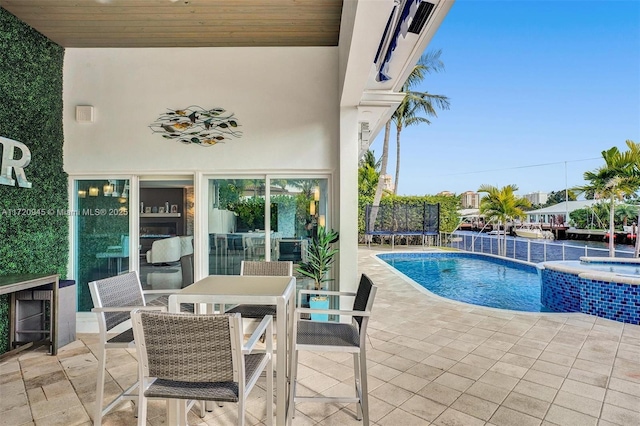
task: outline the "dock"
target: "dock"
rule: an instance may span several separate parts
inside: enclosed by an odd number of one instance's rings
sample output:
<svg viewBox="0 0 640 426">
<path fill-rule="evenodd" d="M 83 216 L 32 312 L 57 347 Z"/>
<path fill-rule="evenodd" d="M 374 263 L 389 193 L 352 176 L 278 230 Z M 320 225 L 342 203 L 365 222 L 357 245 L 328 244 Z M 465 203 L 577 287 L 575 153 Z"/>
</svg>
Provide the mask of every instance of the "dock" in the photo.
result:
<svg viewBox="0 0 640 426">
<path fill-rule="evenodd" d="M 578 240 L 601 241 L 608 241 L 608 230 L 594 229 L 569 229 L 566 231 L 567 239 Z M 620 244 L 635 244 L 635 235 L 632 234 L 626 231 L 616 231 L 615 233 L 614 242 Z"/>
<path fill-rule="evenodd" d="M 592 229 L 577 229 L 573 228 L 566 231 L 567 239 L 588 240 L 594 240 L 603 241 L 608 231 L 604 230 Z"/>
</svg>

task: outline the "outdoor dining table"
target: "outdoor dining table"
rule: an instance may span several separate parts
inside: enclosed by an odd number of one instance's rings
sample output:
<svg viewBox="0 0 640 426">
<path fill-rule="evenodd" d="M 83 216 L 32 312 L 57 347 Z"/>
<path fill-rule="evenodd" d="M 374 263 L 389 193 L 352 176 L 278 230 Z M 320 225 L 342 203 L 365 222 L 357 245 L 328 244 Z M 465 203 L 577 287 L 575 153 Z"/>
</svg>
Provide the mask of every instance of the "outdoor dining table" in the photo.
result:
<svg viewBox="0 0 640 426">
<path fill-rule="evenodd" d="M 186 287 L 179 292 L 170 296 L 168 306 L 169 312 L 180 312 L 180 304 L 206 304 L 212 307 L 217 305 L 232 304 L 253 304 L 276 305 L 275 329 L 277 338 L 275 348 L 277 353 L 275 366 L 276 374 L 276 425 L 285 425 L 287 421 L 286 417 L 288 409 L 288 377 L 290 369 L 290 357 L 289 350 L 295 305 L 295 297 L 296 281 L 295 277 L 279 276 L 249 276 L 227 275 L 210 275 Z M 186 413 L 180 411 L 179 404 L 170 402 L 167 406 L 167 424 L 186 425 Z M 212 312 L 212 308 L 206 310 Z"/>
</svg>

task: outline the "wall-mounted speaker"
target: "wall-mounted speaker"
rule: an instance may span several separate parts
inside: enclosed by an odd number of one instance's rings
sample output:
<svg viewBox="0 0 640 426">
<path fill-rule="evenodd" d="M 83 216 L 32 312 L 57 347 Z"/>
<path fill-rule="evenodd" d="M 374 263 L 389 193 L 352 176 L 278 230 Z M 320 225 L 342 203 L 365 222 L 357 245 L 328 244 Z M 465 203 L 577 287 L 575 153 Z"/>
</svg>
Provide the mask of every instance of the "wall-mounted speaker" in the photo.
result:
<svg viewBox="0 0 640 426">
<path fill-rule="evenodd" d="M 91 123 L 95 121 L 95 110 L 93 106 L 87 105 L 77 105 L 76 108 L 76 121 L 82 123 Z"/>
</svg>

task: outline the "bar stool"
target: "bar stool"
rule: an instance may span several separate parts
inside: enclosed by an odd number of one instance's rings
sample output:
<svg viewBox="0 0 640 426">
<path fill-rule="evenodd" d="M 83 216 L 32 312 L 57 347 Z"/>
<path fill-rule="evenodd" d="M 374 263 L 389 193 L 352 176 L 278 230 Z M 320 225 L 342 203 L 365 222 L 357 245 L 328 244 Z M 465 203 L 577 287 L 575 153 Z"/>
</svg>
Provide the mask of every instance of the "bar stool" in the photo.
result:
<svg viewBox="0 0 640 426">
<path fill-rule="evenodd" d="M 29 343 L 44 341 L 49 342 L 53 345 L 53 337 L 51 331 L 51 325 L 54 320 L 51 305 L 53 298 L 53 288 L 50 283 L 33 289 L 19 291 L 12 294 L 11 306 L 13 310 L 11 332 L 11 341 L 14 347 Z M 76 306 L 75 280 L 60 280 L 58 288 L 58 320 L 56 325 L 57 333 L 57 344 L 58 348 L 70 343 L 76 339 L 76 324 L 75 320 Z"/>
</svg>

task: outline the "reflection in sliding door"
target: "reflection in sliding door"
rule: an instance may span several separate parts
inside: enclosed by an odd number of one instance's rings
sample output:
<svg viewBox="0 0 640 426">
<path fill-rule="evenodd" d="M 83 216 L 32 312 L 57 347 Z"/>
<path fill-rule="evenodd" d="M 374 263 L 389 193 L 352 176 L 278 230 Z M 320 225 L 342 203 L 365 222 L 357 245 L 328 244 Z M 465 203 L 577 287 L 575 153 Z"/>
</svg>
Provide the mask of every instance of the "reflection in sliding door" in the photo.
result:
<svg viewBox="0 0 640 426">
<path fill-rule="evenodd" d="M 325 226 L 327 218 L 327 191 L 328 183 L 327 179 L 289 178 L 287 179 L 271 179 L 272 189 L 275 185 L 283 190 L 271 192 L 271 205 L 276 207 L 271 214 L 276 218 L 271 220 L 272 229 L 277 231 L 272 233 L 271 250 L 271 260 L 290 260 L 296 263 L 306 260 L 306 249 L 309 239 L 316 235 L 318 226 Z"/>
<path fill-rule="evenodd" d="M 208 190 L 208 222 L 209 244 L 209 274 L 228 275 L 236 275 L 240 273 L 240 265 L 242 260 L 265 260 L 265 179 L 210 179 Z"/>
<path fill-rule="evenodd" d="M 78 311 L 89 311 L 93 305 L 87 284 L 91 281 L 119 274 L 129 270 L 129 180 L 108 179 L 103 180 L 75 180 L 75 204 L 77 208 L 74 213 L 75 219 L 75 273 L 78 291 Z"/>
<path fill-rule="evenodd" d="M 263 177 L 256 179 L 210 179 L 208 183 L 208 203 L 209 263 L 208 274 L 239 275 L 241 260 L 290 260 L 296 263 L 306 260 L 306 249 L 309 239 L 315 235 L 319 226 L 324 226 L 327 221 L 328 178 L 306 178 L 301 176 L 295 177 L 267 179 Z M 268 205 L 264 200 L 269 193 Z M 264 220 L 269 214 L 269 220 Z"/>
</svg>

